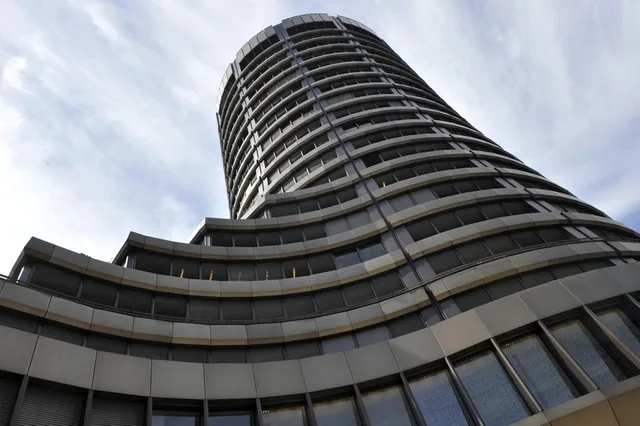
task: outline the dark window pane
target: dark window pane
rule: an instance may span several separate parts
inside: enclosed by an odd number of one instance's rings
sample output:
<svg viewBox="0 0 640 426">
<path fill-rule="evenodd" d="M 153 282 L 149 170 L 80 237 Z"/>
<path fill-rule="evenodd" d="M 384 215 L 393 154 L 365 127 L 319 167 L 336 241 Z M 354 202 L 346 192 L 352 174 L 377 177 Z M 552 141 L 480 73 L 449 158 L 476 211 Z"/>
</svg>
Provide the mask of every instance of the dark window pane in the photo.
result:
<svg viewBox="0 0 640 426">
<path fill-rule="evenodd" d="M 275 205 L 269 206 L 271 217 L 281 217 L 298 214 L 298 208 L 296 204 L 292 203 L 286 203 L 288 204 Z"/>
<path fill-rule="evenodd" d="M 260 262 L 256 264 L 256 268 L 257 280 L 272 280 L 284 278 L 283 277 L 281 265 L 279 262 Z"/>
<path fill-rule="evenodd" d="M 580 262 L 580 267 L 586 272 L 607 267 L 612 266 L 612 264 L 609 260 L 603 259 L 598 259 L 594 260 L 591 260 Z"/>
<path fill-rule="evenodd" d="M 252 426 L 252 414 L 214 414 L 209 417 L 209 422 L 207 426 Z"/>
<path fill-rule="evenodd" d="M 392 173 L 387 173 L 385 174 L 376 176 L 374 179 L 376 182 L 379 188 L 382 188 L 387 186 L 395 182 L 396 180 Z"/>
<path fill-rule="evenodd" d="M 152 420 L 152 426 L 196 426 L 199 421 L 198 416 L 195 414 L 192 415 L 184 413 L 176 413 L 154 412 Z"/>
<path fill-rule="evenodd" d="M 344 218 L 339 218 L 327 222 L 326 225 L 327 235 L 335 235 L 344 232 L 351 230 L 347 222 Z"/>
<path fill-rule="evenodd" d="M 450 318 L 460 313 L 460 309 L 451 297 L 440 302 L 440 306 L 446 318 Z"/>
<path fill-rule="evenodd" d="M 318 202 L 314 199 L 310 200 L 306 200 L 300 201 L 298 203 L 300 213 L 304 213 L 314 211 L 319 209 Z M 295 213 L 290 213 L 292 214 L 296 214 L 297 212 Z"/>
<path fill-rule="evenodd" d="M 186 318 L 186 300 L 178 297 L 168 296 L 156 296 L 155 298 L 154 313 L 157 315 L 181 318 Z"/>
<path fill-rule="evenodd" d="M 410 194 L 412 198 L 416 204 L 420 204 L 437 199 L 431 188 L 423 188 L 415 191 Z"/>
<path fill-rule="evenodd" d="M 129 346 L 130 355 L 145 358 L 165 360 L 168 359 L 168 351 L 169 347 L 167 345 L 151 343 L 141 342 L 132 341 Z"/>
<path fill-rule="evenodd" d="M 37 264 L 30 279 L 30 283 L 59 293 L 74 297 L 77 295 L 78 288 L 80 281 L 80 277 L 78 276 L 44 264 Z"/>
<path fill-rule="evenodd" d="M 427 261 L 437 275 L 438 274 L 450 270 L 462 264 L 456 255 L 454 251 L 450 249 L 451 250 L 445 250 L 427 257 Z"/>
<path fill-rule="evenodd" d="M 616 383 L 626 377 L 608 353 L 589 331 L 578 321 L 571 321 L 571 322 L 555 326 L 551 330 L 553 335 L 586 372 L 599 387 L 606 387 Z"/>
<path fill-rule="evenodd" d="M 370 420 L 371 426 L 386 426 L 390 425 L 399 426 L 412 426 L 412 422 L 409 417 L 407 404 L 398 386 L 393 387 L 366 393 L 362 395 L 364 405 Z"/>
<path fill-rule="evenodd" d="M 299 342 L 293 343 L 289 343 L 285 345 L 286 354 L 288 359 L 298 359 L 321 355 L 320 348 L 318 341 L 314 340 L 310 341 Z"/>
<path fill-rule="evenodd" d="M 530 213 L 534 210 L 528 204 L 522 201 L 507 201 L 502 203 L 502 205 L 505 209 L 511 215 L 516 215 Z"/>
<path fill-rule="evenodd" d="M 509 360 L 532 393 L 543 409 L 548 409 L 554 406 L 579 396 L 576 390 L 566 375 L 544 346 L 537 336 L 530 335 L 505 345 L 503 349 Z"/>
<path fill-rule="evenodd" d="M 253 233 L 233 233 L 234 247 L 256 247 L 256 235 Z"/>
<path fill-rule="evenodd" d="M 451 183 L 443 183 L 441 184 L 435 185 L 431 187 L 431 190 L 439 197 L 437 198 L 442 198 L 453 195 L 457 194 L 458 192 Z"/>
<path fill-rule="evenodd" d="M 504 235 L 500 235 L 489 237 L 484 239 L 484 242 L 487 248 L 495 255 L 518 249 L 518 245 L 506 234 Z"/>
<path fill-rule="evenodd" d="M 355 229 L 361 226 L 367 225 L 367 224 L 371 223 L 371 219 L 368 212 L 365 210 L 359 212 L 353 213 L 347 216 L 347 220 L 351 229 Z"/>
<path fill-rule="evenodd" d="M 221 232 L 212 232 L 211 235 L 212 246 L 224 246 L 228 247 L 232 246 L 232 242 L 231 233 Z"/>
<path fill-rule="evenodd" d="M 408 194 L 404 194 L 390 199 L 389 202 L 395 212 L 399 212 L 414 206 L 414 204 Z"/>
<path fill-rule="evenodd" d="M 151 313 L 152 298 L 150 293 L 143 292 L 121 288 L 119 291 L 118 308 L 123 310 L 144 313 Z"/>
<path fill-rule="evenodd" d="M 483 204 L 479 206 L 479 210 L 489 219 L 504 217 L 508 215 L 506 211 L 500 204 L 496 203 L 489 204 Z"/>
<path fill-rule="evenodd" d="M 474 180 L 474 182 L 481 190 L 499 188 L 504 187 L 495 180 L 496 179 L 490 178 L 486 178 L 488 179 L 480 179 Z"/>
<path fill-rule="evenodd" d="M 254 310 L 256 319 L 260 320 L 267 319 L 276 319 L 283 318 L 284 314 L 281 299 L 264 299 L 260 298 L 254 300 Z"/>
<path fill-rule="evenodd" d="M 304 237 L 307 241 L 315 239 L 320 238 L 326 237 L 327 235 L 325 228 L 323 224 L 316 224 L 314 225 L 307 226 L 303 228 Z"/>
<path fill-rule="evenodd" d="M 477 190 L 478 189 L 475 183 L 471 180 L 463 180 L 461 181 L 457 181 L 453 183 L 453 185 L 458 192 L 462 193 L 473 192 Z"/>
<path fill-rule="evenodd" d="M 541 237 L 543 241 L 548 243 L 560 241 L 563 241 L 567 239 L 566 234 L 561 228 L 545 228 L 537 230 L 537 234 Z"/>
<path fill-rule="evenodd" d="M 334 256 L 336 269 L 347 267 L 361 262 L 357 252 L 355 248 L 346 251 L 340 252 L 335 254 Z"/>
<path fill-rule="evenodd" d="M 222 300 L 221 302 L 222 320 L 252 320 L 251 304 L 249 300 Z"/>
<path fill-rule="evenodd" d="M 490 425 L 508 425 L 516 422 L 525 417 L 529 416 L 527 409 L 507 375 L 504 371 L 495 355 L 491 352 L 486 352 L 454 366 L 457 373 L 479 412 L 485 424 Z"/>
<path fill-rule="evenodd" d="M 260 246 L 264 246 L 279 245 L 280 243 L 280 234 L 277 232 L 259 232 L 257 235 L 258 242 Z"/>
<path fill-rule="evenodd" d="M 200 320 L 214 321 L 219 319 L 219 304 L 218 300 L 214 299 L 192 299 L 189 303 L 189 316 L 191 319 Z"/>
<path fill-rule="evenodd" d="M 174 361 L 190 362 L 203 363 L 208 363 L 208 349 L 203 347 L 179 346 L 173 346 L 171 359 Z"/>
<path fill-rule="evenodd" d="M 562 265 L 555 266 L 550 269 L 551 274 L 556 278 L 554 279 L 560 279 L 568 277 L 574 275 L 579 274 L 583 272 L 577 264 L 566 264 Z"/>
<path fill-rule="evenodd" d="M 415 242 L 436 234 L 437 232 L 428 219 L 424 219 L 412 223 L 406 226 L 407 230 Z"/>
<path fill-rule="evenodd" d="M 429 174 L 435 172 L 434 168 L 431 164 L 427 163 L 423 163 L 423 164 L 416 165 L 414 168 L 415 172 L 419 175 L 424 175 Z"/>
<path fill-rule="evenodd" d="M 341 352 L 353 349 L 357 346 L 355 346 L 354 336 L 350 333 L 349 333 L 335 337 L 328 338 L 321 340 L 321 345 L 323 349 L 323 353 L 326 354 Z"/>
<path fill-rule="evenodd" d="M 525 288 L 530 288 L 554 280 L 554 278 L 548 270 L 542 270 L 538 271 L 534 271 L 521 275 L 520 279 L 522 283 Z"/>
<path fill-rule="evenodd" d="M 372 284 L 375 292 L 378 297 L 382 297 L 400 290 L 404 288 L 404 286 L 397 272 L 394 271 L 386 274 L 377 276 L 372 279 Z"/>
<path fill-rule="evenodd" d="M 40 335 L 73 344 L 78 345 L 82 345 L 83 343 L 85 333 L 79 329 L 48 322 L 41 323 Z"/>
<path fill-rule="evenodd" d="M 477 207 L 472 206 L 455 211 L 455 214 L 462 223 L 466 225 L 478 222 L 485 220 L 484 216 L 482 214 Z"/>
<path fill-rule="evenodd" d="M 636 324 L 631 321 L 629 317 L 622 312 L 618 307 L 613 309 L 609 309 L 598 313 L 600 321 L 620 340 L 630 349 L 636 354 L 640 356 L 640 330 Z"/>
<path fill-rule="evenodd" d="M 390 339 L 389 333 L 385 325 L 380 325 L 356 331 L 355 334 L 359 347 L 361 347 L 385 341 Z"/>
<path fill-rule="evenodd" d="M 253 346 L 249 348 L 250 361 L 253 363 L 260 362 L 267 362 L 283 360 L 284 358 L 283 354 L 282 347 L 278 345 L 273 345 L 269 346 Z"/>
<path fill-rule="evenodd" d="M 463 263 L 469 263 L 474 262 L 488 257 L 491 255 L 488 251 L 480 241 L 476 241 L 459 246 L 455 248 L 455 250 L 458 256 Z"/>
<path fill-rule="evenodd" d="M 313 405 L 317 426 L 355 426 L 359 425 L 357 411 L 354 401 L 351 397 L 327 402 L 317 403 Z"/>
<path fill-rule="evenodd" d="M 96 281 L 86 278 L 83 281 L 83 283 L 80 297 L 84 300 L 106 306 L 114 307 L 116 295 L 117 290 L 115 286 L 102 282 Z"/>
<path fill-rule="evenodd" d="M 433 305 L 429 305 L 421 310 L 420 313 L 422 319 L 427 326 L 430 326 L 439 323 L 441 320 L 436 309 Z"/>
<path fill-rule="evenodd" d="M 199 279 L 200 277 L 200 269 L 198 261 L 178 258 L 174 258 L 173 263 L 172 275 L 178 277 L 184 278 Z"/>
<path fill-rule="evenodd" d="M 0 324 L 5 326 L 32 333 L 36 333 L 38 325 L 38 318 L 20 312 L 2 308 L 0 308 Z"/>
<path fill-rule="evenodd" d="M 395 319 L 389 322 L 388 326 L 392 336 L 395 337 L 401 336 L 421 329 L 425 327 L 421 317 L 418 313 L 412 313 Z"/>
<path fill-rule="evenodd" d="M 247 349 L 243 347 L 213 347 L 211 354 L 211 361 L 214 363 L 245 363 L 246 361 Z"/>
<path fill-rule="evenodd" d="M 305 411 L 303 407 L 290 407 L 292 408 L 274 409 L 263 409 L 262 414 L 263 425 L 268 426 L 303 426 L 306 424 L 304 419 L 305 417 Z"/>
<path fill-rule="evenodd" d="M 338 200 L 335 194 L 327 194 L 329 195 L 325 195 L 318 198 L 318 202 L 321 209 L 327 208 L 338 204 Z"/>
<path fill-rule="evenodd" d="M 287 244 L 291 243 L 302 242 L 303 238 L 302 232 L 300 228 L 294 228 L 290 229 L 281 230 L 280 232 L 283 244 Z"/>
<path fill-rule="evenodd" d="M 357 305 L 374 299 L 375 297 L 370 282 L 366 281 L 362 282 L 345 286 L 343 290 L 347 303 L 350 306 Z"/>
<path fill-rule="evenodd" d="M 306 259 L 301 258 L 299 259 L 284 260 L 282 264 L 283 269 L 285 278 L 290 278 L 294 277 L 305 276 L 309 275 L 309 268 Z"/>
<path fill-rule="evenodd" d="M 439 233 L 442 232 L 459 227 L 461 224 L 452 212 L 448 212 L 435 215 L 430 218 L 431 223 Z"/>
<path fill-rule="evenodd" d="M 522 231 L 517 231 L 510 234 L 511 238 L 521 247 L 527 247 L 544 243 L 537 234 L 530 230 L 524 230 Z"/>
<path fill-rule="evenodd" d="M 206 280 L 210 280 L 225 281 L 228 279 L 227 270 L 226 264 L 210 262 L 206 262 L 202 264 L 202 279 Z"/>
<path fill-rule="evenodd" d="M 491 301 L 486 289 L 482 287 L 479 287 L 454 296 L 454 300 L 457 305 L 462 312 L 472 309 L 476 307 L 487 303 Z"/>
<path fill-rule="evenodd" d="M 303 295 L 299 296 L 285 297 L 284 299 L 284 303 L 288 318 L 294 318 L 310 314 L 315 313 L 315 309 L 313 303 L 312 297 L 307 295 Z"/>
<path fill-rule="evenodd" d="M 170 271 L 171 259 L 167 256 L 157 254 L 148 252 L 137 252 L 136 255 L 135 267 L 136 269 L 162 275 L 169 275 Z"/>
<path fill-rule="evenodd" d="M 403 168 L 405 169 L 396 170 L 394 173 L 395 178 L 399 181 L 408 179 L 415 176 L 416 175 L 414 171 L 410 168 Z"/>
<path fill-rule="evenodd" d="M 345 304 L 343 299 L 340 290 L 327 290 L 315 294 L 316 305 L 317 305 L 319 311 L 322 312 L 345 307 Z"/>
<path fill-rule="evenodd" d="M 384 247 L 380 242 L 376 242 L 361 246 L 358 248 L 361 260 L 364 262 L 386 254 Z"/>
<path fill-rule="evenodd" d="M 439 425 L 443 426 L 448 425 L 464 426 L 469 424 L 466 417 L 464 409 L 458 398 L 452 381 L 447 371 L 441 371 L 412 382 L 409 385 L 421 413 L 428 425 Z"/>
<path fill-rule="evenodd" d="M 508 278 L 489 284 L 487 287 L 487 289 L 494 300 L 502 298 L 517 292 L 523 290 L 524 288 L 520 282 L 515 278 Z"/>
<path fill-rule="evenodd" d="M 338 192 L 336 195 L 339 201 L 339 202 L 343 203 L 353 199 L 357 198 L 357 193 L 354 187 L 349 187 Z"/>
<path fill-rule="evenodd" d="M 232 263 L 228 265 L 229 277 L 229 281 L 246 281 L 255 280 L 255 276 L 254 265 L 250 263 Z"/>
</svg>

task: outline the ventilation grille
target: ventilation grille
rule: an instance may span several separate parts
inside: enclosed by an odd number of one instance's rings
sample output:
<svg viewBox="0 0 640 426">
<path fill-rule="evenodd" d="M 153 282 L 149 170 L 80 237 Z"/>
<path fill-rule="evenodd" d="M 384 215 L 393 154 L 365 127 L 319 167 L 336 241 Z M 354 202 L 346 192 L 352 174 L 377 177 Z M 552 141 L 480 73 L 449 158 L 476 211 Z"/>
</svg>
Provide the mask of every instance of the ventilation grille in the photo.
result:
<svg viewBox="0 0 640 426">
<path fill-rule="evenodd" d="M 8 425 L 14 405 L 20 386 L 20 381 L 7 379 L 8 378 L 0 378 L 0 425 L 3 426 Z"/>
<path fill-rule="evenodd" d="M 144 426 L 144 417 L 145 407 L 143 403 L 139 402 L 126 401 L 94 397 L 92 402 L 91 417 L 91 426 Z"/>
<path fill-rule="evenodd" d="M 38 425 L 57 426 L 79 426 L 81 423 L 85 396 L 81 393 L 69 392 L 38 387 L 30 384 L 27 389 L 17 424 L 19 426 L 34 426 Z"/>
</svg>

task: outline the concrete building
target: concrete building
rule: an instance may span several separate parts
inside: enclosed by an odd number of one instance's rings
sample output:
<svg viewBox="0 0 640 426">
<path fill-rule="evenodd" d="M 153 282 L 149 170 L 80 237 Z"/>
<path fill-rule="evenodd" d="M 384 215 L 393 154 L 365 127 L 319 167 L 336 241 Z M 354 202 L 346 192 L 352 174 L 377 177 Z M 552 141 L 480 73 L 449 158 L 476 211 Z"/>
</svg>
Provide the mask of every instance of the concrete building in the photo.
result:
<svg viewBox="0 0 640 426">
<path fill-rule="evenodd" d="M 106 263 L 35 238 L 30 239 L 9 275 L 0 281 L 0 425 L 307 426 L 558 425 L 637 425 L 640 418 L 640 304 L 640 235 L 540 175 L 478 131 L 441 99 L 393 50 L 370 29 L 348 18 L 315 14 L 293 17 L 260 32 L 242 48 L 227 69 L 219 92 L 218 123 L 232 219 L 206 218 L 187 244 L 131 233 L 112 263 Z"/>
</svg>

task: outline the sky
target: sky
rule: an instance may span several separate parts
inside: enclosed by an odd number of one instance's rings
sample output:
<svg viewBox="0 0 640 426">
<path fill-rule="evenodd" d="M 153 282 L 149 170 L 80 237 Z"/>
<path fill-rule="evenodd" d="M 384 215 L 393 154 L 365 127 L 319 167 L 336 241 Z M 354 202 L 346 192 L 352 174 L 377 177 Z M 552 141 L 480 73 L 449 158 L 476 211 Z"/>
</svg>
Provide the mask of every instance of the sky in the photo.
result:
<svg viewBox="0 0 640 426">
<path fill-rule="evenodd" d="M 229 217 L 215 116 L 216 94 L 223 73 L 242 45 L 260 30 L 295 14 L 322 12 L 352 17 L 373 29 L 413 67 L 438 94 L 482 132 L 546 176 L 626 225 L 640 231 L 640 51 L 640 2 L 620 0 L 501 0 L 380 0 L 350 1 L 254 0 L 111 0 L 4 0 L 0 8 L 0 273 L 7 274 L 31 235 L 108 262 L 115 256 L 130 231 L 185 242 L 205 217 Z"/>
</svg>

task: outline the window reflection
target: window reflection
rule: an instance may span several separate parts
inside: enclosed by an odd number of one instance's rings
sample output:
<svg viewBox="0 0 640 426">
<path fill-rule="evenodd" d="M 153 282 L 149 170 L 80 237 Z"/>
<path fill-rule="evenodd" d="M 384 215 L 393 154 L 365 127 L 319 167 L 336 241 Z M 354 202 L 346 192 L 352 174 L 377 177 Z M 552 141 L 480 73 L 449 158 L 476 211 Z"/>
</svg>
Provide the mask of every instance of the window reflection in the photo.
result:
<svg viewBox="0 0 640 426">
<path fill-rule="evenodd" d="M 314 404 L 313 408 L 318 426 L 358 426 L 357 413 L 355 404 L 353 398 L 345 398 L 343 399 Z"/>
<path fill-rule="evenodd" d="M 625 378 L 623 373 L 610 356 L 590 332 L 588 332 L 582 323 L 576 320 L 571 322 L 563 324 L 553 327 L 551 331 L 553 335 L 559 342 L 587 373 L 596 384 L 600 387 L 612 385 Z"/>
<path fill-rule="evenodd" d="M 152 426 L 198 426 L 198 419 L 196 415 L 183 414 L 179 413 L 165 413 L 161 414 L 154 414 L 152 420 Z"/>
<path fill-rule="evenodd" d="M 504 346 L 504 352 L 515 369 L 544 410 L 578 396 L 578 393 L 560 367 L 548 352 L 537 336 L 529 335 Z"/>
<path fill-rule="evenodd" d="M 506 425 L 516 422 L 529 415 L 525 406 L 507 375 L 501 366 L 496 356 L 491 352 L 486 352 L 459 364 L 455 368 L 465 388 L 469 394 L 486 425 Z"/>
<path fill-rule="evenodd" d="M 371 426 L 412 426 L 408 411 L 408 407 L 398 386 L 363 394 L 363 401 Z"/>
<path fill-rule="evenodd" d="M 631 350 L 636 354 L 640 356 L 640 330 L 637 325 L 630 320 L 620 309 L 616 308 L 598 313 L 600 321 L 620 340 Z"/>
<path fill-rule="evenodd" d="M 304 407 L 292 407 L 290 408 L 273 409 L 263 410 L 262 413 L 262 426 L 302 426 L 306 425 Z"/>
<path fill-rule="evenodd" d="M 251 414 L 220 414 L 218 415 L 214 415 L 209 418 L 208 426 L 252 426 L 251 418 Z"/>
<path fill-rule="evenodd" d="M 441 371 L 410 383 L 409 385 L 422 415 L 428 425 L 443 426 L 464 426 L 469 424 L 466 418 L 465 413 L 455 392 L 449 374 L 445 371 Z"/>
</svg>

